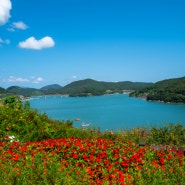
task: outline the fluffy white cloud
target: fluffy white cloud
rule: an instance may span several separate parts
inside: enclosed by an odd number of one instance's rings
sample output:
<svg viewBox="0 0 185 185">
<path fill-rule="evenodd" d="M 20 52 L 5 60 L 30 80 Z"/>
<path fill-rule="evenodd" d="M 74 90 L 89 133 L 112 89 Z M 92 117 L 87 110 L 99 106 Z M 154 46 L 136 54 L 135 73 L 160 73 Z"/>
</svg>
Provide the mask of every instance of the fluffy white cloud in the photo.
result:
<svg viewBox="0 0 185 185">
<path fill-rule="evenodd" d="M 2 25 L 6 23 L 9 19 L 11 16 L 10 15 L 10 11 L 12 7 L 11 1 L 9 0 L 0 0 L 0 25 Z"/>
<path fill-rule="evenodd" d="M 18 44 L 20 48 L 30 49 L 39 50 L 46 48 L 50 48 L 54 46 L 55 44 L 55 43 L 51 37 L 47 36 L 39 40 L 36 40 L 35 37 L 31 37 L 27 39 L 26 40 L 21 42 Z"/>
</svg>

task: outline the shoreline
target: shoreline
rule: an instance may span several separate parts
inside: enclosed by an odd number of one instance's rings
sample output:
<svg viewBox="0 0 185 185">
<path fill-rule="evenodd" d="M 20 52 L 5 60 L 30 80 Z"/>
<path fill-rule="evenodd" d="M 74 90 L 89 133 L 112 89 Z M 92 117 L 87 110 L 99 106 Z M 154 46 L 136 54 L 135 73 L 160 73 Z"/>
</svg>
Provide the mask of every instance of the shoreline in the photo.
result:
<svg viewBox="0 0 185 185">
<path fill-rule="evenodd" d="M 133 97 L 129 96 L 131 98 L 138 98 L 144 100 L 144 101 L 153 102 L 165 104 L 170 104 L 170 105 L 174 104 L 175 105 L 180 104 L 181 105 L 185 105 L 185 103 L 182 103 L 178 102 L 180 103 L 176 102 L 166 102 L 158 100 L 147 100 L 147 97 L 141 97 L 131 96 Z"/>
<path fill-rule="evenodd" d="M 42 97 L 51 97 L 49 96 L 54 97 L 73 97 L 71 98 L 80 97 L 90 97 L 95 96 L 93 97 L 100 96 L 115 95 L 120 94 L 121 96 L 121 94 L 125 95 L 129 95 L 131 93 L 113 93 L 111 94 L 105 94 L 99 95 L 83 96 L 71 96 L 68 94 L 57 94 L 53 95 L 55 94 L 45 95 L 35 96 L 23 98 L 21 98 L 21 101 L 28 101 L 34 99 L 39 99 L 40 97 L 44 98 Z M 166 102 L 158 100 L 147 100 L 147 97 L 145 96 L 139 97 L 133 96 L 129 96 L 129 98 L 138 98 L 144 100 L 144 101 L 153 102 L 172 105 L 174 104 L 175 105 L 180 104 L 184 105 L 185 103 L 177 102 Z"/>
</svg>

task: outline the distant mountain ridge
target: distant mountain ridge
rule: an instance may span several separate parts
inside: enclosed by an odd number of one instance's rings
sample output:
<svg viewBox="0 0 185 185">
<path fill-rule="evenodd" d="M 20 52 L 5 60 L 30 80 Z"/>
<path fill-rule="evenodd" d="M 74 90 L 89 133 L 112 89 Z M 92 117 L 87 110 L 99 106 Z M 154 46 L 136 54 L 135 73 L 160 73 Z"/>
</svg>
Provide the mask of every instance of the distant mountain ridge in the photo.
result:
<svg viewBox="0 0 185 185">
<path fill-rule="evenodd" d="M 153 83 L 133 82 L 128 81 L 120 82 L 106 82 L 98 81 L 91 79 L 84 79 L 86 80 L 81 80 L 73 82 L 63 87 L 57 84 L 48 85 L 43 87 L 39 89 L 33 88 L 24 88 L 17 86 L 12 86 L 6 89 L 8 91 L 7 92 L 21 95 L 25 97 L 44 95 L 67 94 L 70 96 L 78 96 L 101 95 L 107 93 L 107 91 L 110 93 L 122 93 L 123 90 L 137 90 L 143 87 L 145 87 L 152 84 Z"/>
<path fill-rule="evenodd" d="M 5 96 L 9 95 L 8 91 L 5 89 L 1 87 L 0 88 L 0 99 L 4 98 Z"/>
<path fill-rule="evenodd" d="M 70 96 L 90 96 L 107 94 L 112 93 L 123 93 L 123 90 L 131 90 L 135 91 L 129 95 L 132 97 L 142 97 L 152 101 L 158 101 L 180 103 L 185 103 L 185 77 L 180 78 L 176 78 L 164 80 L 154 83 L 132 82 L 128 81 L 118 82 L 109 82 L 97 81 L 92 79 L 88 79 L 76 81 L 69 84 L 63 87 L 57 84 L 48 85 L 43 87 L 39 89 L 33 88 L 24 88 L 17 86 L 12 86 L 6 89 L 0 87 L 0 99 L 4 96 L 14 94 L 21 95 L 25 97 L 45 95 L 67 94 Z"/>
<path fill-rule="evenodd" d="M 34 88 L 25 88 L 17 86 L 12 86 L 8 88 L 7 87 L 7 91 L 10 93 L 21 95 L 25 97 L 35 96 L 42 95 L 44 94 L 38 89 Z"/>
<path fill-rule="evenodd" d="M 57 84 L 51 84 L 53 85 L 48 85 L 41 88 L 39 89 L 41 90 L 45 90 L 54 89 L 58 89 L 62 87 L 63 86 L 61 86 Z"/>
<path fill-rule="evenodd" d="M 1 87 L 0 88 L 0 94 L 6 93 L 7 92 L 6 89 L 5 89 Z"/>
<path fill-rule="evenodd" d="M 135 97 L 144 97 L 148 100 L 154 101 L 158 101 L 174 103 L 185 103 L 185 77 L 180 77 L 182 78 L 177 78 L 169 79 L 161 81 L 158 82 L 142 89 L 136 91 L 130 94 L 130 96 Z"/>
<path fill-rule="evenodd" d="M 86 80 L 81 80 L 73 82 L 67 85 L 60 89 L 60 93 L 63 94 L 68 94 L 71 96 L 86 96 L 95 95 L 99 95 L 106 94 L 108 90 L 109 92 L 110 93 L 122 93 L 123 90 L 136 90 L 149 85 L 150 84 L 151 86 L 151 83 L 133 82 L 127 82 L 129 81 L 121 82 L 108 82 L 98 81 L 91 79 L 84 79 Z"/>
</svg>

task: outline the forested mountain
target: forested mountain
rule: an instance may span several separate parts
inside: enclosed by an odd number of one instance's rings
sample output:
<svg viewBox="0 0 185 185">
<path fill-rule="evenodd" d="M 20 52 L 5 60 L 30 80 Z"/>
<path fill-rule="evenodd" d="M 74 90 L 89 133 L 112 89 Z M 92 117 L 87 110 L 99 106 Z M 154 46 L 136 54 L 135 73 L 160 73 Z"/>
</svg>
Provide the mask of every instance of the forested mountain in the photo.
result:
<svg viewBox="0 0 185 185">
<path fill-rule="evenodd" d="M 8 92 L 6 91 L 7 90 L 1 87 L 0 88 L 0 99 L 4 98 L 7 94 L 8 96 Z"/>
<path fill-rule="evenodd" d="M 63 86 L 61 86 L 57 84 L 51 84 L 53 85 L 48 85 L 41 88 L 39 89 L 42 90 L 46 90 L 55 89 L 59 89 Z"/>
<path fill-rule="evenodd" d="M 107 93 L 107 92 L 112 93 L 122 93 L 124 89 L 125 90 L 137 90 L 140 88 L 148 86 L 148 85 L 152 83 L 148 83 L 132 82 L 127 81 L 123 82 L 106 82 L 98 81 L 90 79 L 86 79 L 84 80 L 76 81 L 69 84 L 60 89 L 59 90 L 61 94 L 68 94 L 71 96 L 82 96 L 97 95 L 101 95 Z"/>
<path fill-rule="evenodd" d="M 0 88 L 0 94 L 7 93 L 6 89 L 5 89 L 1 87 Z"/>
<path fill-rule="evenodd" d="M 68 94 L 70 96 L 81 96 L 102 95 L 108 93 L 121 93 L 125 90 L 133 90 L 135 91 L 129 95 L 132 97 L 143 97 L 148 100 L 157 101 L 169 102 L 180 103 L 185 103 L 185 77 L 177 78 L 160 81 L 154 84 L 150 83 L 134 82 L 127 81 L 121 82 L 106 82 L 98 81 L 90 79 L 81 80 L 73 82 L 63 87 L 57 84 L 45 86 L 40 89 L 30 88 L 24 88 L 16 86 L 12 86 L 6 89 L 0 88 L 0 98 L 7 95 L 11 93 L 21 95 L 25 97 L 35 96 L 42 95 Z"/>
<path fill-rule="evenodd" d="M 128 81 L 122 82 L 103 82 L 90 79 L 86 79 L 84 80 L 76 81 L 69 84 L 63 87 L 59 86 L 61 85 L 56 84 L 45 86 L 39 89 L 31 88 L 24 88 L 17 86 L 12 86 L 6 89 L 5 91 L 9 92 L 7 93 L 12 93 L 24 96 L 25 97 L 35 96 L 44 95 L 66 94 L 70 96 L 83 96 L 98 95 L 102 95 L 108 93 L 122 93 L 124 89 L 125 90 L 137 90 L 152 84 L 150 83 L 132 82 Z"/>
<path fill-rule="evenodd" d="M 160 81 L 154 84 L 137 91 L 134 92 L 129 95 L 131 96 L 140 97 L 144 97 L 148 100 L 157 101 L 169 102 L 176 103 L 185 103 L 185 77 L 181 77 L 183 78 L 176 78 Z"/>
<path fill-rule="evenodd" d="M 43 92 L 37 89 L 33 88 L 24 88 L 17 86 L 12 86 L 8 88 L 7 89 L 8 92 L 24 96 L 24 97 L 28 97 L 33 96 L 43 95 Z"/>
<path fill-rule="evenodd" d="M 43 87 L 39 89 L 44 95 L 57 94 L 59 94 L 59 91 L 58 93 L 59 89 L 60 89 L 63 87 L 57 84 L 51 84 L 53 85 L 48 85 Z"/>
</svg>

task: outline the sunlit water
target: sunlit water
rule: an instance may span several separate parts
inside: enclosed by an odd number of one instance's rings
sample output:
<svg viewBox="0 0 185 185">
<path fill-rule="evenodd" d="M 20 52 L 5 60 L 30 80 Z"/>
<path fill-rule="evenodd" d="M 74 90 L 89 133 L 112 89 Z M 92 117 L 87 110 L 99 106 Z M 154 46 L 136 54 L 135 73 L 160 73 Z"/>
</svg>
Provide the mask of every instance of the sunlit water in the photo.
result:
<svg viewBox="0 0 185 185">
<path fill-rule="evenodd" d="M 128 95 L 118 94 L 116 95 L 111 95 L 88 97 L 69 97 L 55 96 L 39 97 L 38 99 L 34 99 L 30 100 L 31 107 L 37 109 L 41 113 L 45 113 L 51 118 L 58 120 L 65 120 L 69 119 L 73 121 L 75 127 L 81 127 L 82 123 L 89 124 L 92 126 L 99 127 L 103 131 L 107 129 L 116 131 L 119 129 L 127 129 L 140 126 L 149 126 L 150 124 L 155 125 L 160 125 L 164 123 L 180 123 L 185 125 L 185 104 L 167 104 L 156 102 L 150 102 L 137 98 L 131 98 L 130 99 Z M 74 120 L 77 118 L 81 119 L 78 121 Z"/>
</svg>

